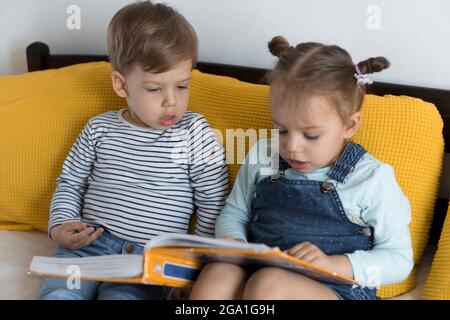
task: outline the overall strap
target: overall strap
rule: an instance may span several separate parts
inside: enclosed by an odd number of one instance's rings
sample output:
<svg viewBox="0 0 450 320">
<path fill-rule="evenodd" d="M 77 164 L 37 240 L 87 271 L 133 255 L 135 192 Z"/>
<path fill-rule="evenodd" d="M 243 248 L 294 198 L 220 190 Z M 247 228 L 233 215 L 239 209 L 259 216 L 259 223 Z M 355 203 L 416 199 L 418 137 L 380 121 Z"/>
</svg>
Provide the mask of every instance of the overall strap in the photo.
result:
<svg viewBox="0 0 450 320">
<path fill-rule="evenodd" d="M 349 142 L 346 146 L 340 158 L 335 163 L 332 168 L 328 174 L 330 178 L 339 182 L 343 183 L 348 175 L 354 170 L 354 168 L 358 162 L 367 151 L 360 145 L 353 142 Z"/>
</svg>

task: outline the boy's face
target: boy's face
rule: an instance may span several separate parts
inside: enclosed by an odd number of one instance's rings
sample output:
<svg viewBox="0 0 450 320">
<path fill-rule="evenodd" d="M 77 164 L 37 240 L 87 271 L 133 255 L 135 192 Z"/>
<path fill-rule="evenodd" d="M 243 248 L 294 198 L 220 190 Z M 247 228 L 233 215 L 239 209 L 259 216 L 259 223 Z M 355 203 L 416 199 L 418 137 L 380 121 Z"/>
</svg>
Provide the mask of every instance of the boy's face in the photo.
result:
<svg viewBox="0 0 450 320">
<path fill-rule="evenodd" d="M 345 140 L 351 138 L 356 132 L 359 126 L 360 120 L 360 113 L 358 112 L 352 115 L 348 120 L 348 124 L 344 123 L 333 107 L 332 107 L 322 99 L 316 99 L 312 98 L 307 106 L 281 105 L 272 108 L 272 116 L 275 128 L 279 129 L 279 151 L 282 158 L 286 160 L 292 168 L 304 173 L 312 172 L 317 169 L 332 165 L 339 157 L 343 149 Z"/>
<path fill-rule="evenodd" d="M 187 110 L 189 97 L 189 88 L 191 76 L 192 60 L 187 60 L 180 63 L 167 72 L 157 73 L 146 72 L 138 65 L 133 66 L 129 72 L 124 76 L 115 70 L 112 75 L 113 81 L 113 88 L 119 96 L 127 99 L 129 110 L 123 115 L 127 120 L 136 125 L 161 130 L 166 130 L 178 122 L 183 116 Z"/>
</svg>

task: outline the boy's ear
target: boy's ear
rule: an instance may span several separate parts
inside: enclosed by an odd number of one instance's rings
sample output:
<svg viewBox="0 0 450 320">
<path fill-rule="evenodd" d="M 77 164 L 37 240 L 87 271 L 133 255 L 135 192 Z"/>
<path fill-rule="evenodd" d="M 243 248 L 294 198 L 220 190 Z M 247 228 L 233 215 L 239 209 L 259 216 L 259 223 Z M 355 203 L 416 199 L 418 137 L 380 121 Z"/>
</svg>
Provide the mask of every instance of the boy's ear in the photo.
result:
<svg viewBox="0 0 450 320">
<path fill-rule="evenodd" d="M 357 113 L 352 114 L 348 120 L 345 126 L 344 138 L 348 139 L 353 137 L 357 132 L 360 126 L 361 120 L 361 113 L 359 112 L 355 112 Z"/>
<path fill-rule="evenodd" d="M 122 98 L 126 98 L 128 95 L 124 76 L 119 72 L 117 71 L 113 71 L 111 75 L 112 79 L 113 90 L 115 91 L 118 96 Z"/>
</svg>

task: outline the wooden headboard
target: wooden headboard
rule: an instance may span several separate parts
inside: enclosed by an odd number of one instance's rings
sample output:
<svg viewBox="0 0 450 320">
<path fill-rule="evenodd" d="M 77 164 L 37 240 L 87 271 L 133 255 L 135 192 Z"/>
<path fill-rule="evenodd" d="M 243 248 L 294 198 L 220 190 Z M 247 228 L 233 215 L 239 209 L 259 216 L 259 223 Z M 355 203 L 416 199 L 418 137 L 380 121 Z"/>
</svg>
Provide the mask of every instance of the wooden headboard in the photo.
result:
<svg viewBox="0 0 450 320">
<path fill-rule="evenodd" d="M 444 121 L 444 127 L 443 134 L 445 142 L 445 152 L 450 154 L 450 90 L 445 90 L 432 88 L 377 82 L 368 87 L 368 93 L 382 96 L 387 94 L 396 95 L 405 95 L 418 98 L 433 103 L 439 111 Z M 96 61 L 109 61 L 108 57 L 104 55 L 51 54 L 47 44 L 40 42 L 34 42 L 27 47 L 26 51 L 28 71 L 36 71 L 62 67 L 80 63 Z M 204 62 L 197 62 L 197 68 L 201 71 L 207 73 L 234 77 L 240 80 L 255 83 L 265 83 L 266 69 L 237 66 Z M 448 206 L 448 198 L 438 198 L 435 208 L 435 212 L 433 222 L 430 233 L 430 244 L 437 244 L 439 239 Z"/>
</svg>

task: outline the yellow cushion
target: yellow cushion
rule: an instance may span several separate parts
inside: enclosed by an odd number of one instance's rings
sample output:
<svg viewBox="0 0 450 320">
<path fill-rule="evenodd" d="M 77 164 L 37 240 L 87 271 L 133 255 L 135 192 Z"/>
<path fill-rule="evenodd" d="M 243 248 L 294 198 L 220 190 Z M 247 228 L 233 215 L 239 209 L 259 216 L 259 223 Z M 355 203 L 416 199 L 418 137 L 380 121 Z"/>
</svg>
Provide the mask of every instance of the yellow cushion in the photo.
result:
<svg viewBox="0 0 450 320">
<path fill-rule="evenodd" d="M 106 111 L 119 109 L 125 106 L 125 101 L 116 97 L 111 88 L 110 77 L 111 67 L 106 63 L 90 63 L 59 69 L 14 76 L 0 77 L 0 155 L 0 223 L 5 222 L 11 227 L 21 228 L 31 226 L 40 230 L 46 231 L 50 200 L 64 159 L 80 131 L 89 118 Z M 388 96 L 382 97 L 368 95 L 363 108 L 363 125 L 355 140 L 365 146 L 376 158 L 393 165 L 398 180 L 412 206 L 412 222 L 410 226 L 416 265 L 420 260 L 427 241 L 432 217 L 434 201 L 437 193 L 443 153 L 442 120 L 434 105 L 413 98 Z M 225 129 L 252 129 L 271 129 L 271 118 L 268 105 L 268 86 L 245 83 L 231 78 L 209 75 L 194 70 L 190 102 L 191 110 L 204 114 L 213 127 L 220 130 L 225 138 Z M 415 271 L 407 280 L 399 284 L 383 287 L 379 293 L 382 297 L 396 296 L 413 288 L 415 277 Z M 251 145 L 231 147 L 230 141 L 223 141 L 228 154 L 238 151 L 244 155 Z M 230 164 L 230 184 L 232 184 L 240 164 Z"/>
<path fill-rule="evenodd" d="M 425 299 L 442 300 L 450 300 L 450 207 L 449 207 L 442 232 L 440 238 L 437 251 L 435 255 L 430 273 L 426 281 L 423 296 Z"/>
<path fill-rule="evenodd" d="M 438 193 L 444 148 L 444 142 L 442 134 L 443 121 L 434 105 L 415 98 L 388 96 L 381 97 L 368 95 L 364 105 L 363 114 L 363 124 L 355 139 L 355 140 L 363 145 L 378 159 L 393 166 L 397 180 L 410 202 L 412 213 L 410 228 L 413 246 L 415 266 L 410 276 L 404 281 L 400 283 L 382 287 L 378 294 L 384 298 L 397 296 L 414 288 L 417 268 L 428 240 L 433 214 L 435 200 Z"/>
<path fill-rule="evenodd" d="M 125 106 L 125 101 L 117 97 L 111 86 L 111 66 L 107 63 L 90 63 L 54 70 L 35 72 L 21 75 L 0 77 L 0 160 L 0 222 L 5 230 L 28 230 L 30 226 L 43 231 L 47 230 L 50 201 L 56 186 L 56 180 L 61 171 L 62 164 L 76 138 L 87 121 L 94 115 Z"/>
<path fill-rule="evenodd" d="M 246 145 L 239 144 L 236 139 L 226 141 L 226 129 L 231 130 L 240 129 L 245 133 L 250 133 L 254 130 L 258 140 L 262 131 L 258 129 L 266 129 L 268 136 L 272 125 L 268 104 L 269 87 L 266 85 L 257 85 L 239 81 L 233 78 L 206 74 L 194 70 L 192 81 L 191 90 L 190 109 L 204 115 L 214 129 L 219 130 L 218 139 L 222 135 L 223 141 L 221 141 L 226 150 L 230 179 L 230 188 L 233 184 L 240 166 L 244 162 L 248 149 L 257 141 L 249 141 L 252 139 L 246 139 Z M 238 155 L 242 155 L 239 159 Z"/>
</svg>

